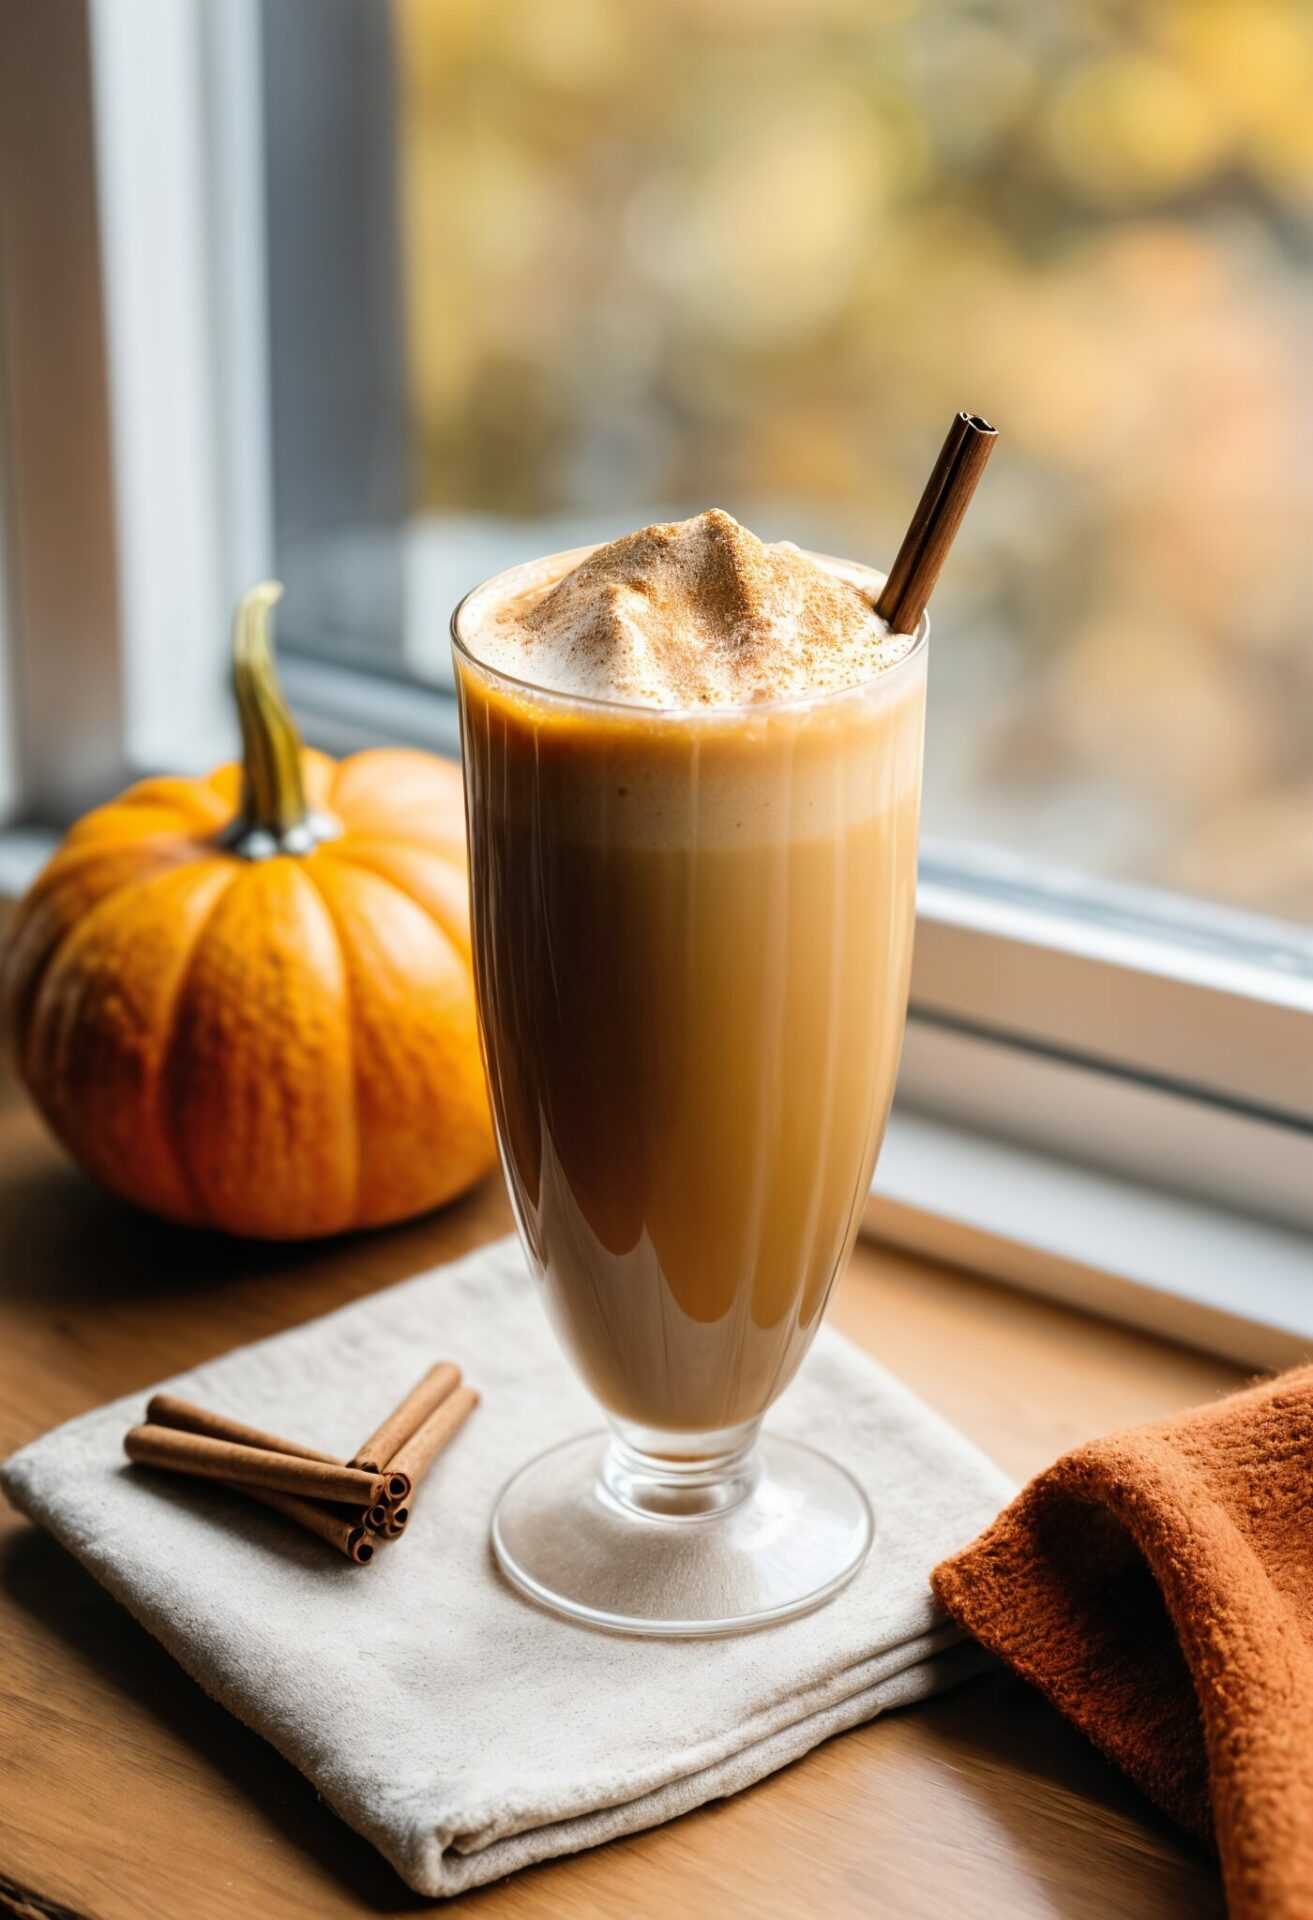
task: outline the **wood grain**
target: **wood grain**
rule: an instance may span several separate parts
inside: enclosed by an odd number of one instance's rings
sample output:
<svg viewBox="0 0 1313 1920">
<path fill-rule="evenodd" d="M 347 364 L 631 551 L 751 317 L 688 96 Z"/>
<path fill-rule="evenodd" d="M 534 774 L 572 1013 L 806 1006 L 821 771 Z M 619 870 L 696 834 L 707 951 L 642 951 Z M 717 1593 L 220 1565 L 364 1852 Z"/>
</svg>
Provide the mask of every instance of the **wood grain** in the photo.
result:
<svg viewBox="0 0 1313 1920">
<path fill-rule="evenodd" d="M 1223 1913 L 1216 1872 L 1030 1691 L 997 1673 L 920 1707 L 842 1736 L 749 1791 L 657 1830 L 519 1875 L 450 1904 L 489 1920 L 661 1920 L 673 1913 L 737 1920 L 1034 1916 L 1129 1920 Z M 77 1916 L 82 1920 L 280 1920 L 420 1912 L 428 1907 L 320 1803 L 306 1781 L 198 1690 L 150 1638 L 50 1540 L 7 1512 L 0 1516 L 0 1914 Z M 23 1107 L 0 1107 L 0 1449 L 6 1451 L 72 1414 L 465 1251 L 510 1225 L 497 1183 L 420 1225 L 309 1249 L 252 1248 L 150 1222 L 99 1193 L 63 1163 Z M 1225 1391 L 1240 1376 L 1222 1363 L 900 1255 L 862 1246 L 838 1292 L 832 1319 L 1021 1478 L 1082 1438 Z"/>
</svg>

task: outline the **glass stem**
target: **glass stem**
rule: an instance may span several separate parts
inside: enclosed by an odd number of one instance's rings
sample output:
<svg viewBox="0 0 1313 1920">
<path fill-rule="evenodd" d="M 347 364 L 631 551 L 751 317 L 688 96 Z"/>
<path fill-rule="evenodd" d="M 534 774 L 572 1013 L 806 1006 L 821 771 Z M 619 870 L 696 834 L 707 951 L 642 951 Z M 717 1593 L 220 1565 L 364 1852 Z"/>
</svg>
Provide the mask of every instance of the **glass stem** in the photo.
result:
<svg viewBox="0 0 1313 1920">
<path fill-rule="evenodd" d="M 612 1436 L 599 1469 L 598 1496 L 632 1513 L 654 1519 L 698 1520 L 731 1511 L 750 1495 L 761 1475 L 756 1443 L 760 1420 L 706 1434 L 665 1434 L 612 1419 Z"/>
</svg>

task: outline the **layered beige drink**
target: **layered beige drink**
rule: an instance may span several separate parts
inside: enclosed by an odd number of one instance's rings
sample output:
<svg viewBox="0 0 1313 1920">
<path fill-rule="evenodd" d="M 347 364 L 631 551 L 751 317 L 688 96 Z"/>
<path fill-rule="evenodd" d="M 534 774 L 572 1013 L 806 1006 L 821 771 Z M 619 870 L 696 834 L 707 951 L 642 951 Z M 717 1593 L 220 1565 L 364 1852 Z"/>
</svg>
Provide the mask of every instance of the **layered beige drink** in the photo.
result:
<svg viewBox="0 0 1313 1920">
<path fill-rule="evenodd" d="M 756 1421 L 798 1367 L 853 1238 L 889 1108 L 902 1035 L 912 940 L 926 647 L 887 633 L 872 609 L 881 576 L 786 546 L 767 546 L 719 512 L 513 570 L 468 597 L 457 618 L 457 660 L 469 808 L 474 954 L 487 1069 L 513 1203 L 560 1335 L 594 1394 L 641 1446 L 690 1453 Z"/>
</svg>

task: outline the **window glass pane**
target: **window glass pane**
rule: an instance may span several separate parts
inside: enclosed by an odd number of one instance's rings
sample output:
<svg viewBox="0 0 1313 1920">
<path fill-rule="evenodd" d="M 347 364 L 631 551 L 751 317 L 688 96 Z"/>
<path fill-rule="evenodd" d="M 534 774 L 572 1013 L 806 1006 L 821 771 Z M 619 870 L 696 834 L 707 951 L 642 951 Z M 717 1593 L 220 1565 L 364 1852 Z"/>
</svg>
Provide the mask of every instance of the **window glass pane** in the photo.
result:
<svg viewBox="0 0 1313 1920">
<path fill-rule="evenodd" d="M 279 533 L 303 640 L 396 671 L 443 678 L 449 602 L 478 577 L 524 555 L 719 503 L 758 532 L 876 561 L 891 557 L 952 410 L 967 405 L 997 420 L 1004 436 L 935 604 L 926 832 L 1313 922 L 1313 26 L 1301 0 L 1086 1 L 1055 9 L 1012 0 L 521 0 L 393 0 L 393 7 L 279 0 L 266 27 Z"/>
</svg>

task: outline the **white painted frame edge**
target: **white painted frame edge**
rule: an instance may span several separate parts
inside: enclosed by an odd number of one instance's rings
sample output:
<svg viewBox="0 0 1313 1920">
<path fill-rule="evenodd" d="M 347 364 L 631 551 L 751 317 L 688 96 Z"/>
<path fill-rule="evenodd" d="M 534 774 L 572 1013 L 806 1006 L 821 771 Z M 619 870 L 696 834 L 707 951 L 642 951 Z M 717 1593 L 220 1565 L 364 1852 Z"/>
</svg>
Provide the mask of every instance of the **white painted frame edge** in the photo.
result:
<svg viewBox="0 0 1313 1920">
<path fill-rule="evenodd" d="M 129 764 L 201 766 L 230 753 L 236 737 L 227 690 L 228 614 L 240 590 L 270 568 L 272 549 L 268 432 L 259 11 L 255 0 L 89 0 L 100 222 L 105 300 Z"/>
</svg>

